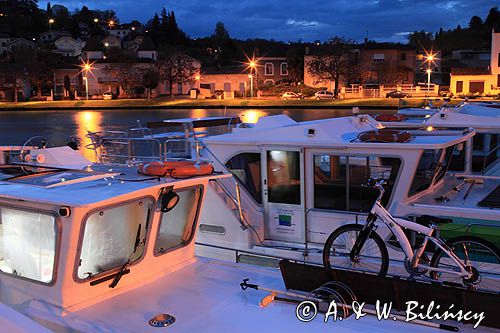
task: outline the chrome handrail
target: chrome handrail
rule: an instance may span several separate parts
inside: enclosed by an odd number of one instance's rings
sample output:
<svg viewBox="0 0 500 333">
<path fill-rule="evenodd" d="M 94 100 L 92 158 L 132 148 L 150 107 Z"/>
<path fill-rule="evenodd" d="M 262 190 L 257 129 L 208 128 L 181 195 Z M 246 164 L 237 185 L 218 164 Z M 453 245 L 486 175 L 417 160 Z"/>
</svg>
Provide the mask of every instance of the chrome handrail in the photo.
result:
<svg viewBox="0 0 500 333">
<path fill-rule="evenodd" d="M 234 203 L 238 210 L 239 217 L 239 221 L 242 229 L 245 230 L 247 229 L 249 224 L 245 217 L 244 216 L 241 206 L 241 197 L 239 200 L 233 196 L 233 195 L 222 183 L 219 179 L 210 179 L 210 182 L 215 182 L 222 190 L 229 199 Z M 237 192 L 239 192 L 239 186 L 237 183 L 236 186 Z"/>
</svg>

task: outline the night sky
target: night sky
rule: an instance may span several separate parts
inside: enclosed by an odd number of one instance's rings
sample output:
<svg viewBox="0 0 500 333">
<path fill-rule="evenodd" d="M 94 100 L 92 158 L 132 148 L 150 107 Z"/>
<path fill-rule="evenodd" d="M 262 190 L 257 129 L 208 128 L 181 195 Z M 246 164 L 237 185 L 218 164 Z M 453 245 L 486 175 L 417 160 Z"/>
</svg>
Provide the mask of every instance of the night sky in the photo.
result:
<svg viewBox="0 0 500 333">
<path fill-rule="evenodd" d="M 328 0 L 321 1 L 289 0 L 185 0 L 169 1 L 147 0 L 90 0 L 86 1 L 68 0 L 51 1 L 51 5 L 62 4 L 71 10 L 85 5 L 91 9 L 112 9 L 116 11 L 121 21 L 125 23 L 135 18 L 144 23 L 163 7 L 169 10 L 174 10 L 180 27 L 192 37 L 202 37 L 212 34 L 216 21 L 224 22 L 232 37 L 245 39 L 258 37 L 286 41 L 301 39 L 305 41 L 324 40 L 336 35 L 361 41 L 366 37 L 378 41 L 405 42 L 407 33 L 417 30 L 436 31 L 441 27 L 445 29 L 454 28 L 459 24 L 463 27 L 467 26 L 471 16 L 476 15 L 485 18 L 490 8 L 499 5 L 498 1 L 482 0 L 443 1 L 443 0 Z M 45 9 L 46 1 L 39 0 L 39 6 Z"/>
</svg>

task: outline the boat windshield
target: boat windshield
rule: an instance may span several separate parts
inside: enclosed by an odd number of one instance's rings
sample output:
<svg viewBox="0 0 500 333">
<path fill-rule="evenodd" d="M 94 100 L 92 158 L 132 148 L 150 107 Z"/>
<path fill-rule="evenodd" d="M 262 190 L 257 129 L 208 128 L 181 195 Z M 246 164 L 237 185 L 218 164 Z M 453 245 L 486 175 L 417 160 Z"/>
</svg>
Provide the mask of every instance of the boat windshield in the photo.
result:
<svg viewBox="0 0 500 333">
<path fill-rule="evenodd" d="M 458 149 L 458 145 L 456 146 L 452 146 L 445 149 L 432 149 L 424 150 L 419 161 L 409 192 L 409 196 L 412 196 L 429 188 L 431 185 L 436 183 L 443 178 L 450 165 L 451 160 L 454 155 L 453 153 Z"/>
<path fill-rule="evenodd" d="M 49 283 L 53 281 L 56 249 L 56 243 L 57 225 L 54 216 L 47 214 L 38 212 L 26 211 L 10 207 L 0 207 L 0 271 L 9 274 L 45 283 Z"/>
</svg>

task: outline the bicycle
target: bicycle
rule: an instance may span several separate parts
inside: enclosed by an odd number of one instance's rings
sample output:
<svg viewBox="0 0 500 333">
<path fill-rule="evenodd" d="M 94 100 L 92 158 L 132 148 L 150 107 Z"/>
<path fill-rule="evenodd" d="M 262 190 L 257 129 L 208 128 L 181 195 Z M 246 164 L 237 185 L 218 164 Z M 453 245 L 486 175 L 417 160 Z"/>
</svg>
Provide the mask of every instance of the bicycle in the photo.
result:
<svg viewBox="0 0 500 333">
<path fill-rule="evenodd" d="M 380 192 L 364 224 L 346 224 L 333 231 L 328 238 L 324 246 L 323 255 L 323 263 L 326 269 L 331 271 L 334 267 L 375 273 L 381 276 L 386 276 L 389 266 L 389 255 L 384 241 L 376 231 L 377 227 L 375 223 L 377 219 L 383 222 L 395 237 L 405 256 L 404 267 L 411 277 L 424 276 L 429 272 L 430 278 L 447 282 L 456 285 L 457 281 L 465 286 L 477 288 L 482 281 L 481 289 L 490 289 L 487 284 L 491 282 L 490 277 L 499 279 L 500 256 L 496 248 L 492 245 L 472 237 L 462 237 L 451 240 L 447 243 L 433 235 L 437 227 L 436 221 L 429 221 L 428 226 L 408 220 L 394 217 L 381 205 L 381 200 L 385 192 L 384 186 L 385 180 L 370 179 L 367 187 L 376 187 Z M 413 249 L 404 229 L 411 230 L 423 235 L 423 241 Z M 425 253 L 429 241 L 437 247 L 430 261 Z M 498 280 L 492 282 L 498 286 Z M 485 275 L 489 279 L 482 279 Z"/>
</svg>

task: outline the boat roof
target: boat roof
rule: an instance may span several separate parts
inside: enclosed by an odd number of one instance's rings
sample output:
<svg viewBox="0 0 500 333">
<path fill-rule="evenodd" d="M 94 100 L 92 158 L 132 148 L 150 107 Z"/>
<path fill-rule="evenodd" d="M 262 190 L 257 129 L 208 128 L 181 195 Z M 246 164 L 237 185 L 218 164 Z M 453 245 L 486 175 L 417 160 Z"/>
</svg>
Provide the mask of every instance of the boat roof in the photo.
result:
<svg viewBox="0 0 500 333">
<path fill-rule="evenodd" d="M 439 149 L 463 141 L 474 134 L 471 130 L 461 130 L 442 132 L 431 132 L 423 130 L 412 131 L 412 136 L 409 141 L 402 143 L 381 143 L 361 142 L 357 139 L 360 133 L 382 129 L 383 125 L 367 115 L 333 118 L 302 122 L 297 122 L 285 115 L 261 117 L 253 128 L 238 129 L 230 133 L 206 138 L 202 141 L 211 144 L 244 144 L 259 145 L 310 146 L 341 146 L 370 147 L 377 145 L 385 147 L 409 149 Z"/>
<path fill-rule="evenodd" d="M 190 118 L 169 119 L 160 121 L 147 122 L 147 126 L 150 128 L 169 127 L 188 125 L 192 124 L 193 128 L 208 127 L 235 124 L 241 123 L 241 119 L 237 116 L 221 116 L 217 117 L 212 117 Z"/>
<path fill-rule="evenodd" d="M 85 206 L 104 201 L 112 198 L 126 195 L 153 187 L 177 186 L 185 180 L 166 177 L 157 178 L 139 174 L 136 167 L 118 166 L 112 166 L 101 164 L 93 164 L 85 170 L 68 169 L 42 168 L 38 166 L 32 167 L 25 165 L 14 165 L 4 166 L 0 169 L 0 198 L 17 200 L 34 201 L 41 203 L 74 206 Z M 33 169 L 33 173 L 23 174 L 19 176 L 6 175 L 1 172 L 9 168 L 11 173 L 14 168 Z M 221 177 L 214 175 L 209 178 Z"/>
<path fill-rule="evenodd" d="M 448 126 L 466 126 L 478 129 L 493 129 L 500 130 L 500 109 L 488 108 L 490 110 L 486 110 L 479 109 L 474 112 L 469 109 L 467 112 L 460 112 L 444 110 L 437 113 L 425 120 L 425 124 L 431 125 Z"/>
<path fill-rule="evenodd" d="M 465 104 L 459 107 L 452 107 L 433 112 L 423 117 L 409 117 L 400 122 L 382 122 L 382 125 L 393 128 L 417 128 L 420 126 L 432 126 L 436 128 L 473 128 L 481 132 L 490 131 L 496 132 L 500 131 L 500 109 L 491 107 L 483 107 L 471 104 Z"/>
</svg>

